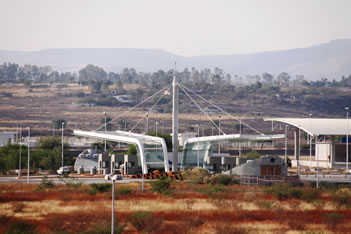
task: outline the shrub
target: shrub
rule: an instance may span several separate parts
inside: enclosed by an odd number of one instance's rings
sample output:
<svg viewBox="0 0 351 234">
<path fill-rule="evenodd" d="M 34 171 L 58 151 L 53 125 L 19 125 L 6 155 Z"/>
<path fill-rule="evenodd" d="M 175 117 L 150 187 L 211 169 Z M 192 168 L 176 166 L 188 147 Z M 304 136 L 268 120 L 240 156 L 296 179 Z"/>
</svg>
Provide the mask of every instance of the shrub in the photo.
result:
<svg viewBox="0 0 351 234">
<path fill-rule="evenodd" d="M 107 183 L 102 183 L 98 184 L 94 183 L 92 184 L 90 184 L 91 189 L 91 193 L 97 192 L 101 193 L 105 192 L 110 191 L 112 187 L 111 184 Z"/>
<path fill-rule="evenodd" d="M 12 223 L 9 228 L 5 233 L 8 234 L 19 234 L 23 233 L 30 234 L 35 233 L 36 226 L 33 225 L 27 222 L 20 220 L 22 221 L 18 221 L 12 222 Z"/>
<path fill-rule="evenodd" d="M 320 191 L 314 188 L 307 188 L 303 190 L 303 193 L 301 198 L 307 202 L 309 203 L 314 201 L 320 198 Z"/>
<path fill-rule="evenodd" d="M 351 203 L 351 193 L 350 189 L 346 188 L 343 188 L 336 191 L 334 197 L 333 195 L 333 199 L 336 204 L 338 208 L 343 207 L 343 206 L 350 207 Z"/>
<path fill-rule="evenodd" d="M 78 178 L 75 178 L 66 173 L 63 173 L 65 174 L 59 176 L 59 180 L 68 187 L 73 188 L 79 188 L 81 187 L 83 183 L 82 182 L 78 182 L 77 179 Z"/>
<path fill-rule="evenodd" d="M 81 233 L 84 234 L 98 234 L 96 233 L 103 234 L 110 234 L 111 232 L 111 224 L 109 223 L 99 223 L 94 225 L 88 230 Z M 114 233 L 119 234 L 123 233 L 124 230 L 126 226 L 127 225 L 121 224 L 117 222 L 114 226 Z"/>
<path fill-rule="evenodd" d="M 16 202 L 18 203 L 13 203 L 12 205 L 12 209 L 14 213 L 19 213 L 23 212 L 23 210 L 25 207 L 25 203 L 21 202 Z"/>
<path fill-rule="evenodd" d="M 129 187 L 124 186 L 117 189 L 117 194 L 122 195 L 126 195 L 131 193 L 132 189 Z"/>
<path fill-rule="evenodd" d="M 193 183 L 198 184 L 204 184 L 206 180 L 210 175 L 210 174 L 206 169 L 200 168 L 195 168 L 184 171 L 184 175 L 185 179 L 189 180 Z"/>
<path fill-rule="evenodd" d="M 232 180 L 232 176 L 228 175 L 220 174 L 216 174 L 218 175 L 215 175 L 211 177 L 210 178 L 210 183 L 213 184 L 219 184 L 226 185 L 230 184 Z"/>
<path fill-rule="evenodd" d="M 342 222 L 343 218 L 343 215 L 339 213 L 329 213 L 331 214 L 327 214 L 325 217 L 326 224 L 329 229 L 333 231 L 335 231 L 336 228 L 338 224 Z"/>
<path fill-rule="evenodd" d="M 171 178 L 164 176 L 159 179 L 154 181 L 150 181 L 151 189 L 154 192 L 162 193 L 163 194 L 167 194 L 169 193 L 171 188 L 171 184 L 173 180 Z"/>
<path fill-rule="evenodd" d="M 131 224 L 140 232 L 147 232 L 156 231 L 161 227 L 163 223 L 163 219 L 162 218 L 158 218 L 153 216 L 152 213 L 144 211 L 136 211 L 128 219 Z"/>
<path fill-rule="evenodd" d="M 213 186 L 209 186 L 203 189 L 200 189 L 199 192 L 205 194 L 210 197 L 213 196 L 217 196 L 214 194 L 219 193 L 223 193 L 228 192 L 228 188 L 227 190 L 223 185 L 217 185 Z"/>
<path fill-rule="evenodd" d="M 45 176 L 41 178 L 43 179 L 42 180 L 37 189 L 39 190 L 46 189 L 51 189 L 55 187 L 55 185 L 53 181 L 48 179 L 48 178 L 49 177 Z"/>
</svg>

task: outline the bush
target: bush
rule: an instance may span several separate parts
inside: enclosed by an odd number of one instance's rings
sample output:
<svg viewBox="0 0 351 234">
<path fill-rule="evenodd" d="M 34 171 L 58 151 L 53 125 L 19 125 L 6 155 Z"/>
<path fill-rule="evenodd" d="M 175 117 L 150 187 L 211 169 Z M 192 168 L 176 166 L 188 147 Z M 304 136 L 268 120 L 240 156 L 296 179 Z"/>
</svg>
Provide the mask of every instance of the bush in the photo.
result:
<svg viewBox="0 0 351 234">
<path fill-rule="evenodd" d="M 16 221 L 12 223 L 9 228 L 5 233 L 8 234 L 20 234 L 24 233 L 29 234 L 35 233 L 36 226 L 33 225 L 27 222 L 23 221 Z"/>
<path fill-rule="evenodd" d="M 212 186 L 208 186 L 208 187 L 204 189 L 200 189 L 199 192 L 205 194 L 210 197 L 216 196 L 217 193 L 223 193 L 228 192 L 228 189 L 224 187 L 225 186 L 219 184 L 219 185 Z"/>
<path fill-rule="evenodd" d="M 103 234 L 110 234 L 111 232 L 111 224 L 109 223 L 100 223 L 93 225 L 89 230 L 81 232 L 83 234 L 98 234 L 96 233 Z M 123 233 L 124 230 L 126 226 L 125 224 L 121 224 L 117 221 L 114 226 L 114 233 L 119 234 Z"/>
<path fill-rule="evenodd" d="M 335 231 L 337 225 L 342 222 L 343 218 L 343 215 L 338 213 L 331 213 L 325 216 L 325 218 L 326 224 L 329 229 L 333 231 Z"/>
<path fill-rule="evenodd" d="M 131 193 L 132 189 L 129 187 L 124 186 L 117 189 L 117 194 L 122 195 L 126 195 Z"/>
<path fill-rule="evenodd" d="M 320 198 L 320 191 L 314 188 L 305 188 L 303 191 L 303 193 L 301 198 L 307 202 L 309 202 L 307 203 L 313 202 L 318 199 Z"/>
<path fill-rule="evenodd" d="M 228 175 L 220 174 L 216 174 L 218 175 L 215 175 L 211 177 L 210 178 L 210 182 L 212 185 L 215 184 L 219 184 L 226 185 L 230 184 L 232 180 L 232 176 Z"/>
<path fill-rule="evenodd" d="M 351 205 L 351 190 L 347 188 L 342 188 L 336 191 L 334 196 L 333 197 L 334 202 L 336 203 L 338 208 L 343 207 L 343 206 L 350 207 Z"/>
<path fill-rule="evenodd" d="M 53 181 L 48 179 L 48 178 L 49 177 L 45 176 L 41 178 L 43 179 L 42 180 L 37 189 L 39 190 L 46 189 L 51 189 L 55 187 L 55 185 Z"/>
<path fill-rule="evenodd" d="M 151 189 L 154 192 L 162 193 L 163 194 L 167 194 L 169 193 L 171 188 L 171 183 L 174 181 L 171 178 L 164 176 L 159 179 L 154 181 L 150 181 Z"/>
<path fill-rule="evenodd" d="M 93 183 L 94 184 L 90 184 L 91 189 L 91 193 L 97 192 L 101 193 L 105 192 L 110 191 L 112 187 L 111 184 L 107 183 L 103 183 L 99 184 Z"/>
<path fill-rule="evenodd" d="M 184 175 L 185 179 L 189 180 L 193 183 L 198 184 L 204 184 L 208 178 L 209 178 L 210 174 L 206 169 L 200 168 L 195 168 L 184 171 Z"/>
<path fill-rule="evenodd" d="M 161 227 L 163 223 L 163 219 L 162 218 L 158 218 L 153 216 L 152 213 L 144 211 L 136 211 L 128 219 L 131 224 L 140 232 L 147 232 L 156 231 Z"/>
</svg>

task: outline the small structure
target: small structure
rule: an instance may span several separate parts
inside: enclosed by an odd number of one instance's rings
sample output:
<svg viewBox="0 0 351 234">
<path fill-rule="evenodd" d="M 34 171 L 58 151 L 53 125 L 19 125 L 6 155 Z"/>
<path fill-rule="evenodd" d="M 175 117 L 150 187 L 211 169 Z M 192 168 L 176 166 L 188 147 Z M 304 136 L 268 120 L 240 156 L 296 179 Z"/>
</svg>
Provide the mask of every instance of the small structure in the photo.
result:
<svg viewBox="0 0 351 234">
<path fill-rule="evenodd" d="M 91 172 L 89 171 L 93 168 L 98 168 L 99 156 L 101 153 L 93 149 L 88 149 L 79 154 L 75 162 L 74 167 L 74 171 L 79 171 L 81 167 L 83 170 L 83 172 Z"/>
<path fill-rule="evenodd" d="M 287 176 L 287 167 L 283 159 L 279 157 L 275 156 L 266 156 L 253 160 L 249 160 L 245 163 L 230 170 L 225 173 L 228 174 L 234 174 L 242 176 Z"/>
<path fill-rule="evenodd" d="M 134 101 L 132 96 L 130 95 L 120 95 L 116 96 L 113 96 L 115 99 L 121 103 L 130 104 L 128 103 L 133 103 Z"/>
</svg>

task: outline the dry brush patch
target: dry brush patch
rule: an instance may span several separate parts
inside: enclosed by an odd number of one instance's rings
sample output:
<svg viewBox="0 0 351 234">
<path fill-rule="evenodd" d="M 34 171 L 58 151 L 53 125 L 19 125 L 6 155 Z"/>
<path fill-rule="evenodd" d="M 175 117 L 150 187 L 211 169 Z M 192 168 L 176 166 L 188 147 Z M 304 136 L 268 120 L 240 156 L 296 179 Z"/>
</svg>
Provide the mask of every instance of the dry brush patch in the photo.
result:
<svg viewBox="0 0 351 234">
<path fill-rule="evenodd" d="M 299 232 L 328 230 L 341 233 L 351 228 L 351 224 L 345 222 L 351 218 L 351 210 L 345 206 L 339 209 L 334 208 L 330 203 L 334 200 L 324 193 L 317 199 L 320 203 L 307 199 L 291 198 L 279 200 L 273 195 L 264 193 L 263 188 L 234 185 L 220 188 L 209 185 L 192 185 L 184 182 L 174 184 L 175 188 L 174 193 L 165 195 L 149 191 L 150 187 L 146 185 L 147 191 L 143 193 L 140 192 L 140 184 L 117 185 L 116 200 L 115 206 L 119 224 L 125 233 L 135 233 L 136 229 L 130 221 L 130 217 L 137 212 L 145 212 L 158 220 L 157 231 L 164 233 L 221 233 L 224 229 L 228 233 L 278 232 L 292 230 Z M 17 185 L 0 185 L 1 190 L 0 197 L 0 230 L 8 230 L 10 223 L 22 221 L 29 223 L 20 225 L 31 227 L 35 225 L 37 232 L 44 233 L 54 230 L 73 233 L 78 233 L 83 230 L 87 232 L 97 230 L 103 232 L 109 229 L 109 221 L 111 217 L 111 191 L 93 194 L 89 193 L 89 186 L 84 185 L 79 188 L 73 189 L 63 185 L 57 186 L 53 189 L 42 191 L 35 191 L 35 186 Z M 329 204 L 328 209 L 324 208 L 323 204 Z M 123 189 L 128 192 L 118 194 Z"/>
</svg>

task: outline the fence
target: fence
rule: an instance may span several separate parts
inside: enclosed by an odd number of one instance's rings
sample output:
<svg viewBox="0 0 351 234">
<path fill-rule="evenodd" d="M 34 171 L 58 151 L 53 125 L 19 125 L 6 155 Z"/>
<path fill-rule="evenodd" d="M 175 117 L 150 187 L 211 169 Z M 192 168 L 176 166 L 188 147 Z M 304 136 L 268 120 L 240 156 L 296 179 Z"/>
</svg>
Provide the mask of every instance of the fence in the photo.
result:
<svg viewBox="0 0 351 234">
<path fill-rule="evenodd" d="M 287 184 L 296 185 L 300 183 L 299 176 L 239 176 L 239 182 L 240 184 L 253 185 L 261 185 L 268 186 L 278 184 Z"/>
</svg>

